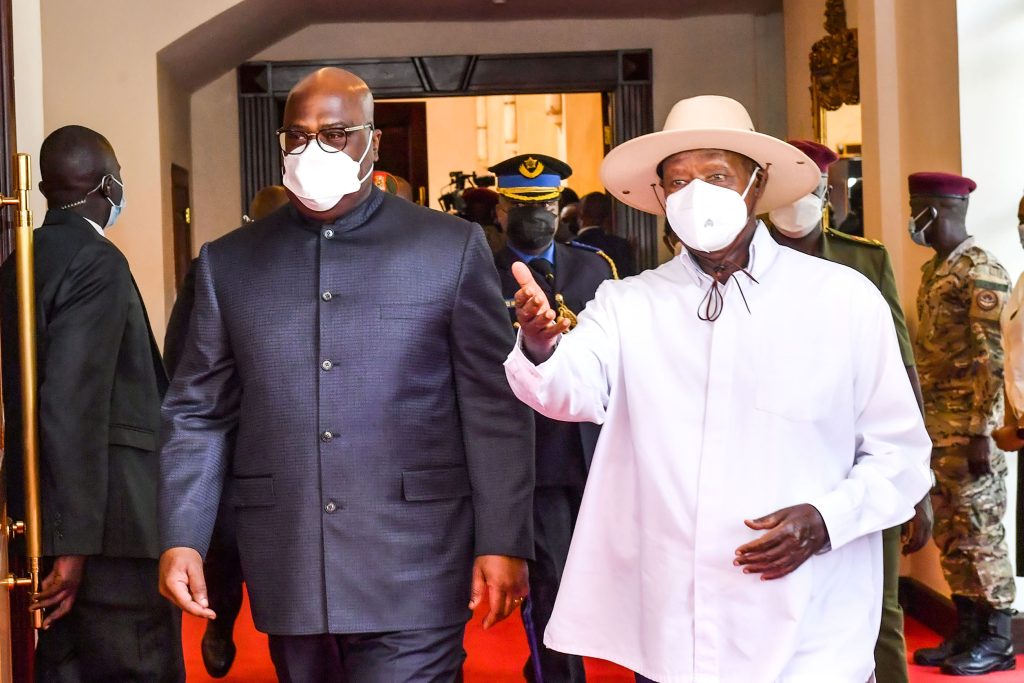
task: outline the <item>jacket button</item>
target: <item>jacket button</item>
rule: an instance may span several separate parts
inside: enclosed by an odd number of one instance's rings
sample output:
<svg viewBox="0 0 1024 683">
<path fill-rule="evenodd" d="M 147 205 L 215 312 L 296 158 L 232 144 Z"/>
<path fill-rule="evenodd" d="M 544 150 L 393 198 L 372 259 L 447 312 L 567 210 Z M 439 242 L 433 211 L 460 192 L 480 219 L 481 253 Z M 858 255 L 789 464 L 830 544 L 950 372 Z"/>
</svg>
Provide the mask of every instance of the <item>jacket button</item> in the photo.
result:
<svg viewBox="0 0 1024 683">
<path fill-rule="evenodd" d="M 321 368 L 325 371 L 329 371 L 333 368 L 333 364 L 332 361 L 328 360 L 324 360 L 321 364 Z"/>
<path fill-rule="evenodd" d="M 337 510 L 337 506 L 335 502 L 329 501 L 324 507 L 325 512 L 329 514 L 334 512 Z"/>
<path fill-rule="evenodd" d="M 333 433 L 329 431 L 324 431 L 320 437 L 322 442 L 327 442 L 331 441 L 334 437 Z"/>
<path fill-rule="evenodd" d="M 333 294 L 329 291 L 326 291 L 322 293 L 321 297 L 324 302 L 329 301 L 333 298 Z"/>
<path fill-rule="evenodd" d="M 322 232 L 325 239 L 332 239 L 334 235 L 334 231 L 331 229 L 327 229 Z"/>
</svg>

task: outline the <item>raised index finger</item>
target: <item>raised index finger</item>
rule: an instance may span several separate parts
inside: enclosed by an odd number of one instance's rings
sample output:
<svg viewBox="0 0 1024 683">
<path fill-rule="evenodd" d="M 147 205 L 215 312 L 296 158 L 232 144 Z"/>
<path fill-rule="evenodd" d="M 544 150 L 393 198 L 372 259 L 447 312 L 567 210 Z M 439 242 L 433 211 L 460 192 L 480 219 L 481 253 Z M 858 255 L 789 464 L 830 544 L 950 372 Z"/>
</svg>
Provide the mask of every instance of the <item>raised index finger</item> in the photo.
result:
<svg viewBox="0 0 1024 683">
<path fill-rule="evenodd" d="M 524 262 L 515 262 L 512 266 L 512 272 L 518 284 L 522 287 L 526 287 L 537 284 L 530 269 Z"/>
</svg>

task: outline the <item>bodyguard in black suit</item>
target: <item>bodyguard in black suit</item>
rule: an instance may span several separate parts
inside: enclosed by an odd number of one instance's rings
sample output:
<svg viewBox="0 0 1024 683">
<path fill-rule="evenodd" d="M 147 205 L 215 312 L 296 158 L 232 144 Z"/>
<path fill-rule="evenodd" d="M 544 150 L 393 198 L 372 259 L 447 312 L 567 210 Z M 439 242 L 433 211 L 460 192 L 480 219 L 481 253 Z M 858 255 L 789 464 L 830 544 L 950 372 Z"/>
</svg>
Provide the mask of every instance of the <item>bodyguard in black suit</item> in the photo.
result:
<svg viewBox="0 0 1024 683">
<path fill-rule="evenodd" d="M 340 69 L 323 69 L 302 80 L 289 95 L 279 139 L 291 205 L 203 247 L 197 264 L 195 302 L 186 345 L 163 409 L 166 434 L 161 454 L 161 589 L 188 612 L 210 618 L 200 556 L 206 551 L 225 478 L 229 477 L 242 565 L 257 628 L 270 634 L 270 651 L 281 681 L 325 681 L 331 668 L 340 665 L 350 682 L 455 681 L 461 674 L 464 624 L 487 590 L 490 610 L 485 627 L 508 615 L 528 592 L 526 560 L 532 558 L 533 443 L 530 411 L 519 406 L 505 379 L 502 364 L 512 337 L 491 255 L 479 227 L 381 192 L 368 182 L 380 134 L 372 129 L 373 101 L 363 81 Z M 229 448 L 229 433 L 237 429 L 236 448 Z"/>
<path fill-rule="evenodd" d="M 120 169 L 110 144 L 99 134 L 77 125 L 56 130 L 44 142 L 40 153 L 41 189 L 51 207 L 34 237 L 42 521 L 45 578 L 36 605 L 45 613 L 44 630 L 39 632 L 36 663 L 37 681 L 183 681 L 179 615 L 157 592 L 157 560 L 159 553 L 156 515 L 158 472 L 157 441 L 160 399 L 168 384 L 142 301 L 125 257 L 102 233 L 114 223 L 125 203 Z M 6 409 L 8 482 L 22 482 L 20 379 L 14 259 L 10 257 L 0 269 L 4 405 Z M 8 491 L 14 515 L 22 514 L 21 486 L 16 484 Z"/>
<path fill-rule="evenodd" d="M 612 212 L 612 200 L 605 192 L 593 192 L 584 196 L 580 201 L 577 211 L 579 226 L 575 241 L 592 246 L 608 255 L 614 262 L 619 277 L 627 277 L 638 274 L 633 248 L 627 240 L 609 233 L 606 229 L 610 224 Z"/>
<path fill-rule="evenodd" d="M 524 261 L 534 271 L 553 308 L 572 321 L 594 296 L 601 282 L 615 276 L 612 261 L 593 247 L 576 243 L 564 245 L 554 241 L 561 181 L 572 174 L 569 165 L 546 155 L 533 154 L 514 157 L 489 168 L 497 177 L 497 190 L 500 196 L 497 216 L 508 238 L 507 246 L 494 256 L 512 325 L 516 320 L 514 296 L 520 287 L 510 269 L 516 261 Z M 539 665 L 544 683 L 556 683 L 585 680 L 582 658 L 552 651 L 542 645 L 543 634 L 554 606 L 599 429 L 594 424 L 558 422 L 534 413 L 536 441 L 536 485 L 534 499 L 535 560 L 530 563 L 530 608 L 523 614 L 530 636 L 531 658 L 523 669 L 528 681 L 537 680 L 536 670 Z"/>
</svg>

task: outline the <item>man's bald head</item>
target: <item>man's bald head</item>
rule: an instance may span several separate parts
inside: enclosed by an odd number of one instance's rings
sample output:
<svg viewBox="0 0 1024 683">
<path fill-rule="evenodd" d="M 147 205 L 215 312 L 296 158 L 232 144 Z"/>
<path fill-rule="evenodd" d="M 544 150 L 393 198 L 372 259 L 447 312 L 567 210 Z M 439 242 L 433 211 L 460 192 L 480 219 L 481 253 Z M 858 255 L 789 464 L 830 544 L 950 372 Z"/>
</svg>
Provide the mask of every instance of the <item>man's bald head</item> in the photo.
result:
<svg viewBox="0 0 1024 683">
<path fill-rule="evenodd" d="M 97 132 L 83 126 L 71 125 L 54 130 L 42 143 L 39 158 L 41 173 L 40 189 L 51 206 L 60 206 L 83 199 L 87 193 L 95 188 L 105 176 L 112 175 L 120 180 L 120 167 L 113 149 L 108 140 Z"/>
<path fill-rule="evenodd" d="M 286 102 L 284 118 L 286 125 L 289 120 L 289 110 L 297 107 L 309 99 L 324 100 L 339 98 L 346 100 L 347 107 L 358 108 L 364 120 L 355 123 L 371 122 L 373 118 L 373 97 L 368 85 L 360 78 L 351 72 L 335 67 L 326 67 L 318 70 L 302 79 L 290 92 Z"/>
</svg>

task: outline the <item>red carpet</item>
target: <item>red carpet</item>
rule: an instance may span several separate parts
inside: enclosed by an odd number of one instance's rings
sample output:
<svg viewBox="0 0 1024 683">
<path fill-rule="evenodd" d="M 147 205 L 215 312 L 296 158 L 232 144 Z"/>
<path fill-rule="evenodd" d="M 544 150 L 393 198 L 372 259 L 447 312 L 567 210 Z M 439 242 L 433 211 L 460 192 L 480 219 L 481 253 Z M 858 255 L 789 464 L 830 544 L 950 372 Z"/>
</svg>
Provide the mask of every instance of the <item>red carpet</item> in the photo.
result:
<svg viewBox="0 0 1024 683">
<path fill-rule="evenodd" d="M 509 683 L 523 681 L 521 670 L 527 654 L 527 646 L 521 623 L 517 614 L 486 632 L 479 628 L 484 611 L 480 610 L 467 629 L 465 642 L 468 656 L 465 668 L 465 683 Z M 230 674 L 222 679 L 212 679 L 206 673 L 201 660 L 200 645 L 205 621 L 185 615 L 183 625 L 183 642 L 188 683 L 204 683 L 217 680 L 233 683 L 277 683 L 267 649 L 266 636 L 254 630 L 246 599 L 235 629 L 235 638 L 239 653 Z M 995 683 L 1024 682 L 1024 655 L 1018 658 L 1018 670 L 969 679 L 958 679 L 940 675 L 937 670 L 911 666 L 911 683 L 949 683 L 954 680 L 989 681 Z M 588 683 L 632 683 L 633 677 L 629 672 L 613 664 L 597 660 L 587 660 Z M 937 643 L 941 638 L 915 621 L 907 620 L 906 631 L 909 651 Z"/>
</svg>

